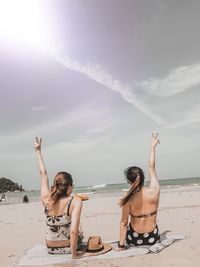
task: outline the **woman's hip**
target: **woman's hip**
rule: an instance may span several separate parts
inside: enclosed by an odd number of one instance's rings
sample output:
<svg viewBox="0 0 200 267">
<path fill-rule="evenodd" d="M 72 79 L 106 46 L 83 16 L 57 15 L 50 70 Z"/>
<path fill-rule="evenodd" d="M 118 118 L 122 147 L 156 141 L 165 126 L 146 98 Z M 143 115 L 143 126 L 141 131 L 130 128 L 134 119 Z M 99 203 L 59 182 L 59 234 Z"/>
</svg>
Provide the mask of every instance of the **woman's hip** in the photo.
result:
<svg viewBox="0 0 200 267">
<path fill-rule="evenodd" d="M 151 232 L 147 232 L 139 233 L 133 229 L 132 225 L 130 223 L 127 229 L 126 240 L 126 242 L 131 246 L 149 245 L 152 245 L 160 241 L 160 235 L 159 230 L 157 224 L 155 227 Z"/>
</svg>

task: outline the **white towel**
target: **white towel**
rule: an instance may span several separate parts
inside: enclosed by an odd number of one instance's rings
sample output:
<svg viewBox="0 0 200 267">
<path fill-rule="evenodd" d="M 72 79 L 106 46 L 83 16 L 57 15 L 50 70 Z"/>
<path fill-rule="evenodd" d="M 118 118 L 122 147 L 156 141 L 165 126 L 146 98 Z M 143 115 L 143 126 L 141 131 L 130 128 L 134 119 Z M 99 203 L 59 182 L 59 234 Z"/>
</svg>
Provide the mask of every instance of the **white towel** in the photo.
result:
<svg viewBox="0 0 200 267">
<path fill-rule="evenodd" d="M 161 242 L 151 246 L 147 246 L 131 247 L 129 249 L 120 251 L 112 250 L 106 253 L 97 256 L 93 256 L 85 257 L 80 259 L 74 260 L 71 258 L 71 254 L 56 255 L 52 255 L 47 253 L 46 246 L 39 244 L 35 245 L 29 249 L 27 249 L 22 257 L 18 261 L 15 266 L 17 267 L 34 266 L 36 265 L 41 266 L 49 264 L 53 265 L 54 264 L 72 263 L 72 262 L 76 261 L 76 264 L 81 263 L 82 261 L 94 259 L 110 259 L 128 257 L 140 255 L 144 255 L 148 253 L 157 253 L 159 252 L 168 246 L 172 244 L 177 240 L 180 240 L 186 238 L 182 235 L 173 235 L 168 237 Z M 114 247 L 118 245 L 116 241 L 105 242 L 110 244 Z"/>
</svg>

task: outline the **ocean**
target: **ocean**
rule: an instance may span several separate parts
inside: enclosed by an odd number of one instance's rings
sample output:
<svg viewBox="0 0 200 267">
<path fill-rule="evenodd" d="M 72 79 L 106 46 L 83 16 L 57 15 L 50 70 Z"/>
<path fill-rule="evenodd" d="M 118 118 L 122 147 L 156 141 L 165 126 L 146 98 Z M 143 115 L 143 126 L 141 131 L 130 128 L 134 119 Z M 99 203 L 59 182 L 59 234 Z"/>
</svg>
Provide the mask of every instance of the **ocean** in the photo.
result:
<svg viewBox="0 0 200 267">
<path fill-rule="evenodd" d="M 93 186 L 75 187 L 74 188 L 73 193 L 86 193 L 90 195 L 94 195 L 105 194 L 111 192 L 120 192 L 124 191 L 129 188 L 128 184 L 126 183 L 119 183 L 115 184 L 98 184 Z M 5 194 L 7 199 L 4 201 L 0 201 L 0 206 L 3 205 L 22 203 L 24 195 L 27 195 L 30 200 L 30 202 L 36 202 L 40 201 L 40 191 L 38 190 L 29 190 L 31 191 L 15 192 L 6 192 Z M 166 180 L 160 180 L 161 190 L 163 189 L 167 189 L 186 186 L 200 186 L 200 177 L 193 177 L 189 178 L 170 179 Z M 145 185 L 148 185 L 148 182 L 146 182 Z"/>
</svg>

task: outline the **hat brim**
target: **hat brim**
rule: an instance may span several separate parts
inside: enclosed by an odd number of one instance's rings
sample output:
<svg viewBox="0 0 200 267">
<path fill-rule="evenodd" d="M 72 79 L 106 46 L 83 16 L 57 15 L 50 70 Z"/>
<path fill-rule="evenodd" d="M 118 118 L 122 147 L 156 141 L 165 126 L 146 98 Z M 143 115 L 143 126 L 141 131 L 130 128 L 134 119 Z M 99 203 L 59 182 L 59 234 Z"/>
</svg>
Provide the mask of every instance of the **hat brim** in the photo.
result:
<svg viewBox="0 0 200 267">
<path fill-rule="evenodd" d="M 111 249 L 112 251 L 112 246 L 110 244 L 106 243 L 102 243 L 104 247 L 103 250 L 102 250 L 98 252 L 86 252 L 85 250 L 84 256 L 95 256 L 103 254 L 109 252 Z"/>
</svg>

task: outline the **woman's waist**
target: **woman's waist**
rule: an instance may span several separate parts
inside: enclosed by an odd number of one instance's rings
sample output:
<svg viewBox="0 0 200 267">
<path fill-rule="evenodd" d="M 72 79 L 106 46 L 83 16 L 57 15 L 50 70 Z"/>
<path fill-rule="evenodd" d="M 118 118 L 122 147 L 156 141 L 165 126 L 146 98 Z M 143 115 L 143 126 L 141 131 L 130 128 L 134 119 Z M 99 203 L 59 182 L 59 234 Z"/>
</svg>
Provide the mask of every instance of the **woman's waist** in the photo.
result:
<svg viewBox="0 0 200 267">
<path fill-rule="evenodd" d="M 152 231 L 156 228 L 157 223 L 156 216 L 152 216 L 154 217 L 144 218 L 131 218 L 130 223 L 133 229 L 139 233 L 151 232 Z"/>
<path fill-rule="evenodd" d="M 46 233 L 46 239 L 49 240 L 65 240 L 69 239 L 70 235 L 70 227 L 66 228 L 67 227 L 55 226 L 56 225 L 52 226 L 48 226 L 47 224 Z"/>
<path fill-rule="evenodd" d="M 51 241 L 55 242 L 53 241 L 65 241 L 70 239 L 70 234 L 68 233 L 62 233 L 64 234 L 60 233 L 55 233 L 49 232 L 47 231 L 45 236 L 45 240 Z"/>
<path fill-rule="evenodd" d="M 46 240 L 46 246 L 50 248 L 53 248 L 58 247 L 56 248 L 69 247 L 70 245 L 70 241 L 69 239 L 65 240 L 50 240 L 46 239 L 45 242 Z"/>
</svg>

